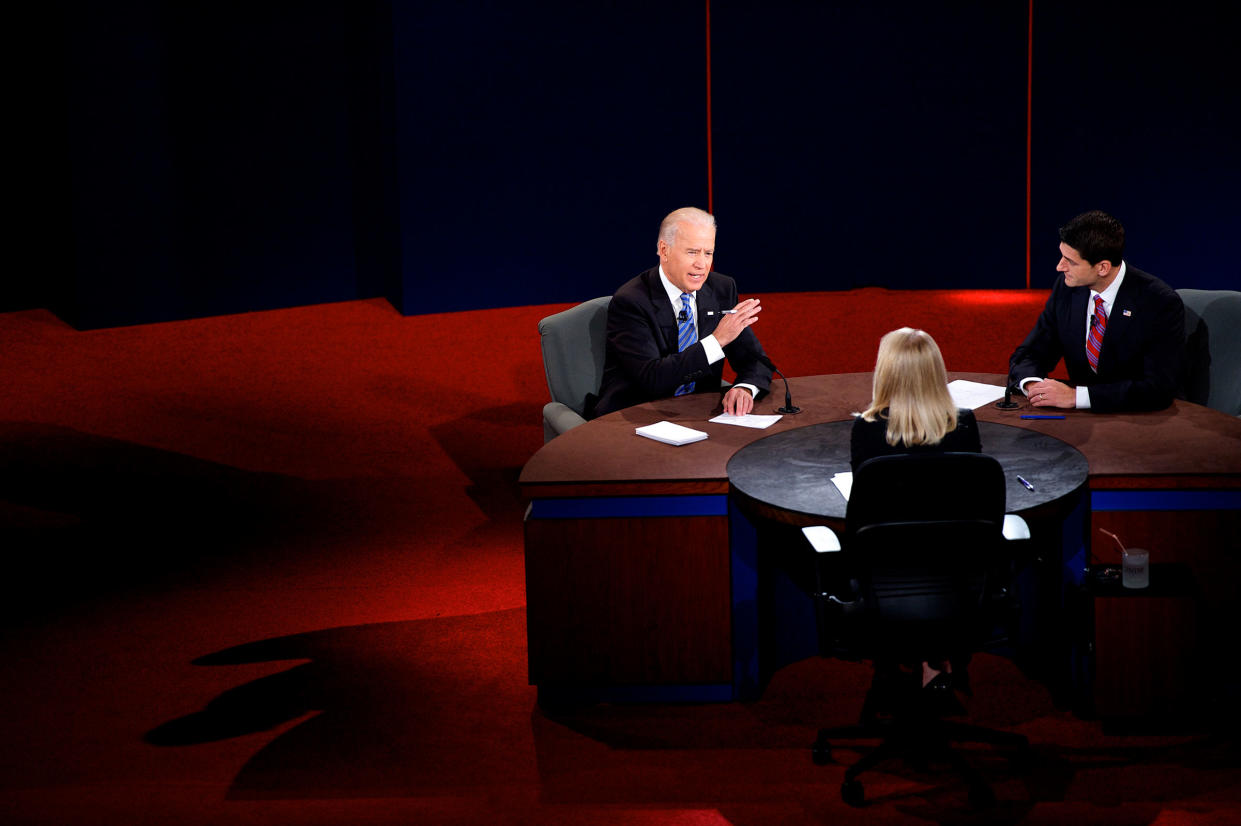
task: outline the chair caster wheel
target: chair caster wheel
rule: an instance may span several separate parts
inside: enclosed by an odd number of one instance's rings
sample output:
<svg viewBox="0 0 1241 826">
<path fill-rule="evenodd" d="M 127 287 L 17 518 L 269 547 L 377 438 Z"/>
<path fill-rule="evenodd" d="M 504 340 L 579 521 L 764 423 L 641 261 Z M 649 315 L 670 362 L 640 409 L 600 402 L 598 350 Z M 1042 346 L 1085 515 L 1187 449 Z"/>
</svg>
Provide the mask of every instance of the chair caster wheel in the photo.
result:
<svg viewBox="0 0 1241 826">
<path fill-rule="evenodd" d="M 971 786 L 968 798 L 971 807 L 977 810 L 988 810 L 994 808 L 996 804 L 996 799 L 993 790 L 988 786 Z"/>
<path fill-rule="evenodd" d="M 841 787 L 841 796 L 843 801 L 848 805 L 852 807 L 861 807 L 864 803 L 865 798 L 862 784 L 856 780 L 846 780 Z"/>
<path fill-rule="evenodd" d="M 820 736 L 812 746 L 812 759 L 814 764 L 822 766 L 827 765 L 833 762 L 833 756 L 831 744 L 826 738 Z"/>
</svg>

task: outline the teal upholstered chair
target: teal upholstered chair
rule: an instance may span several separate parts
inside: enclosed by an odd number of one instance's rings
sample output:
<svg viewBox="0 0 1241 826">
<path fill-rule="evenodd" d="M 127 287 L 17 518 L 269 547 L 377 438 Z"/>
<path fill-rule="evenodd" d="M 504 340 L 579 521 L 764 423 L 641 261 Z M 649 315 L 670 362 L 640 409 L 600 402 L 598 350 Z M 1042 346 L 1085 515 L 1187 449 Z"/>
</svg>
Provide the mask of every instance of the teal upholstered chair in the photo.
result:
<svg viewBox="0 0 1241 826">
<path fill-rule="evenodd" d="M 589 395 L 598 393 L 602 378 L 606 339 L 607 312 L 612 297 L 602 296 L 585 302 L 569 309 L 544 318 L 538 323 L 544 367 L 552 401 L 544 406 L 543 415 L 545 442 L 584 422 L 585 404 Z"/>
<path fill-rule="evenodd" d="M 1241 291 L 1180 289 L 1178 293 L 1185 304 L 1188 371 L 1186 388 L 1188 400 L 1237 416 L 1241 416 Z"/>
</svg>

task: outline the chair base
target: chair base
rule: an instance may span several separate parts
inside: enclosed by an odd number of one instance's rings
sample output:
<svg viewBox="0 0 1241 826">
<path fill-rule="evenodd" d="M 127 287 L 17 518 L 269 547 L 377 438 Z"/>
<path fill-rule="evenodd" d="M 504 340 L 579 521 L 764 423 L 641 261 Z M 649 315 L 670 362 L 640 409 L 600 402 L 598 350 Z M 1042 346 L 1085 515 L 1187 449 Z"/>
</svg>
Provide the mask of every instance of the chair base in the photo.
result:
<svg viewBox="0 0 1241 826">
<path fill-rule="evenodd" d="M 873 684 L 863 707 L 861 721 L 858 725 L 821 729 L 812 748 L 812 757 L 817 766 L 833 762 L 832 741 L 880 738 L 881 744 L 847 768 L 841 790 L 842 799 L 850 806 L 861 806 L 865 801 L 864 788 L 857 778 L 862 773 L 889 759 L 902 758 L 917 770 L 925 770 L 933 763 L 946 764 L 969 785 L 969 802 L 973 808 L 989 808 L 995 804 L 995 796 L 988 782 L 959 751 L 952 748 L 952 743 L 984 743 L 1016 751 L 1014 763 L 1023 766 L 1028 755 L 1028 739 L 1021 735 L 943 719 L 945 699 L 935 693 L 911 686 L 902 691 L 892 717 L 881 718 L 891 687 L 880 690 Z"/>
</svg>

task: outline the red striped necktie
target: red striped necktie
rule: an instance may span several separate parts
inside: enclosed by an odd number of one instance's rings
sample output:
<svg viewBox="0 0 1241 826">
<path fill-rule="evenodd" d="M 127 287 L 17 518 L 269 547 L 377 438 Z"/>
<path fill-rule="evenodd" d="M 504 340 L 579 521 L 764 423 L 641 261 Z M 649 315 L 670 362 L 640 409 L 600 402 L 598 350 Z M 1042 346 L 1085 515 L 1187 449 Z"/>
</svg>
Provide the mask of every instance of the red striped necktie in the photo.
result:
<svg viewBox="0 0 1241 826">
<path fill-rule="evenodd" d="M 1088 360 L 1092 369 L 1097 372 L 1102 340 L 1107 324 L 1107 313 L 1101 296 L 1096 296 L 1094 313 L 1091 320 L 1086 346 Z"/>
</svg>

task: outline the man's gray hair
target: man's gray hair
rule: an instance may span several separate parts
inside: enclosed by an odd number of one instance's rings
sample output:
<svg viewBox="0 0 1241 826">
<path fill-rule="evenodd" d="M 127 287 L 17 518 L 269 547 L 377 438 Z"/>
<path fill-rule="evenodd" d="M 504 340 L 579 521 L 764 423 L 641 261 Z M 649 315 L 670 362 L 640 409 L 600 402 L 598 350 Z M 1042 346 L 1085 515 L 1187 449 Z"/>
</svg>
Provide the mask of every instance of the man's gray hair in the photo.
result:
<svg viewBox="0 0 1241 826">
<path fill-rule="evenodd" d="M 683 207 L 668 214 L 661 222 L 658 239 L 671 245 L 675 242 L 678 226 L 682 223 L 689 223 L 711 228 L 715 228 L 716 224 L 714 216 L 704 210 L 694 207 Z"/>
</svg>

